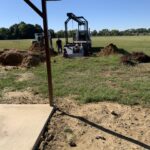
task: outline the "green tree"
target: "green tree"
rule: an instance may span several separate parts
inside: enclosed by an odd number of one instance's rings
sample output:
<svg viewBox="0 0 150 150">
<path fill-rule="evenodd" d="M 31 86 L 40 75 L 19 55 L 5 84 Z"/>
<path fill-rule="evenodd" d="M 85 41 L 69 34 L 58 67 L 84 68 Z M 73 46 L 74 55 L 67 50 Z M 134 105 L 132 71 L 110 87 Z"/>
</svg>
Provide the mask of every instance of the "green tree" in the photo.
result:
<svg viewBox="0 0 150 150">
<path fill-rule="evenodd" d="M 5 28 L 0 28 L 0 38 L 1 40 L 5 40 L 9 38 L 10 36 L 10 34 L 9 29 Z"/>
<path fill-rule="evenodd" d="M 19 33 L 18 24 L 16 24 L 12 25 L 9 29 L 10 35 L 10 39 L 19 39 L 20 37 L 19 38 Z"/>
<path fill-rule="evenodd" d="M 107 36 L 108 36 L 110 35 L 110 31 L 107 29 L 102 29 L 104 30 L 99 31 L 98 35 Z"/>
<path fill-rule="evenodd" d="M 97 30 L 93 30 L 91 33 L 92 36 L 97 36 L 98 34 Z"/>
<path fill-rule="evenodd" d="M 35 24 L 34 28 L 35 26 L 35 33 L 42 33 L 43 31 L 42 27 L 40 25 L 36 24 Z"/>
<path fill-rule="evenodd" d="M 120 34 L 119 30 L 111 30 L 110 33 L 110 35 L 115 36 L 121 35 Z"/>
<path fill-rule="evenodd" d="M 58 31 L 56 35 L 57 35 L 58 38 L 64 38 L 65 33 L 63 32 L 65 31 L 61 30 L 59 31 Z"/>
<path fill-rule="evenodd" d="M 21 22 L 18 26 L 20 37 L 22 39 L 30 39 L 34 38 L 35 30 L 35 29 L 34 25 L 23 23 L 25 22 Z"/>
</svg>

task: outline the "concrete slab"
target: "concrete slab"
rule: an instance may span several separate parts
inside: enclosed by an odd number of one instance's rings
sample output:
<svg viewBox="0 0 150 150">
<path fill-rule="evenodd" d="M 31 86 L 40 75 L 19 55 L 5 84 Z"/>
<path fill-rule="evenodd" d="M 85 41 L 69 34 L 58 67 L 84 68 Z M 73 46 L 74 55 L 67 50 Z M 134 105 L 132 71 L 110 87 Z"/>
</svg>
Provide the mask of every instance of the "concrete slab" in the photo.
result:
<svg viewBox="0 0 150 150">
<path fill-rule="evenodd" d="M 37 140 L 37 139 L 41 133 L 41 132 L 51 113 L 53 109 L 48 105 L 9 105 L 1 104 L 0 107 L 0 150 L 31 150 L 35 144 Z"/>
</svg>

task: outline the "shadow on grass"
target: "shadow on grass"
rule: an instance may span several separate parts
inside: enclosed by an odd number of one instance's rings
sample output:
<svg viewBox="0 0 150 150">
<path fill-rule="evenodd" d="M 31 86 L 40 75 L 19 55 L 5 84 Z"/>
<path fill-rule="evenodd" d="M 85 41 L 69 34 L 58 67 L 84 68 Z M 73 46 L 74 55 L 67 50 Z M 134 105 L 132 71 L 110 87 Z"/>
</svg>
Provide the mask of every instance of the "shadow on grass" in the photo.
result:
<svg viewBox="0 0 150 150">
<path fill-rule="evenodd" d="M 121 54 L 125 55 L 129 55 L 130 54 L 127 50 L 120 48 L 118 49 Z"/>
<path fill-rule="evenodd" d="M 99 51 L 105 47 L 92 47 L 92 52 L 94 53 L 96 53 L 101 52 Z"/>
<path fill-rule="evenodd" d="M 150 145 L 148 145 L 132 138 L 125 136 L 121 134 L 115 132 L 109 129 L 103 127 L 99 125 L 84 118 L 84 117 L 72 115 L 62 111 L 57 108 L 56 111 L 58 111 L 62 113 L 62 115 L 65 115 L 75 119 L 77 119 L 95 128 L 102 131 L 112 135 L 119 138 L 127 141 L 142 147 L 146 149 L 150 149 Z"/>
</svg>

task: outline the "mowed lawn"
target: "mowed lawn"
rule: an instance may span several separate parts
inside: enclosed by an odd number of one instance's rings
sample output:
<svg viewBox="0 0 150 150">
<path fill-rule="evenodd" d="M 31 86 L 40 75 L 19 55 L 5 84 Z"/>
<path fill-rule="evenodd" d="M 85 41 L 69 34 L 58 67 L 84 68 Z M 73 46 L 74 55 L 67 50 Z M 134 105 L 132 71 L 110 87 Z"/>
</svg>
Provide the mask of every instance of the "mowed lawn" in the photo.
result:
<svg viewBox="0 0 150 150">
<path fill-rule="evenodd" d="M 0 50 L 5 49 L 12 49 L 27 50 L 29 48 L 32 42 L 32 40 L 0 40 Z"/>
<path fill-rule="evenodd" d="M 129 51 L 142 51 L 148 54 L 150 54 L 150 36 L 111 36 L 113 37 L 107 36 L 109 37 L 96 37 L 92 38 L 93 47 L 103 47 L 111 43 L 113 43 L 117 45 L 118 47 L 123 48 Z M 26 50 L 31 46 L 32 40 L 0 40 L 0 49 L 9 48 L 7 49 L 11 48 L 23 50 Z M 54 47 L 56 50 L 56 39 L 54 39 L 53 42 Z M 64 45 L 65 42 L 64 41 L 66 40 L 62 39 Z"/>
<path fill-rule="evenodd" d="M 140 64 L 134 67 L 123 66 L 120 62 L 120 55 L 116 56 L 102 57 L 91 57 L 71 59 L 65 59 L 61 56 L 53 57 L 52 60 L 52 65 L 54 92 L 54 97 L 71 97 L 81 102 L 89 102 L 110 101 L 117 102 L 125 104 L 139 104 L 149 106 L 150 104 L 150 64 Z M 11 91 L 19 90 L 23 91 L 30 88 L 36 93 L 40 93 L 43 97 L 47 97 L 47 87 L 46 68 L 44 64 L 42 64 L 36 68 L 26 69 L 17 69 L 5 71 L 4 69 L 0 69 L 0 90 L 1 100 L 3 97 L 4 90 Z M 97 37 L 92 39 L 93 43 L 93 47 L 97 48 L 105 46 L 110 43 L 114 43 L 120 48 L 122 48 L 130 52 L 133 51 L 142 51 L 150 55 L 150 36 L 140 36 L 132 37 Z M 7 48 L 28 49 L 31 43 L 31 40 L 18 40 L 16 41 L 0 41 L 0 49 Z M 17 80 L 21 75 L 26 73 L 30 73 L 34 74 L 34 80 L 23 81 L 19 82 Z"/>
</svg>

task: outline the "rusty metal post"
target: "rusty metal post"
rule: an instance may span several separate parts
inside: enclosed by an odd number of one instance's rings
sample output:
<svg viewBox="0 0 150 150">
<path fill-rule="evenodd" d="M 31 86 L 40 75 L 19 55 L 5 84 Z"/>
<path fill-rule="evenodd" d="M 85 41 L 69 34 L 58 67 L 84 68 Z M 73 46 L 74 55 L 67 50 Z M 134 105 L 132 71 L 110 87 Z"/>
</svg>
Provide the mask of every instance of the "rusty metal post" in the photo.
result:
<svg viewBox="0 0 150 150">
<path fill-rule="evenodd" d="M 50 106 L 53 106 L 53 93 L 52 78 L 51 63 L 51 57 L 50 48 L 49 39 L 48 28 L 47 15 L 47 11 L 46 0 L 40 0 L 42 1 L 42 5 L 43 19 L 44 34 L 45 44 L 46 60 L 47 72 L 48 82 L 48 86 L 49 100 Z"/>
<path fill-rule="evenodd" d="M 23 0 L 40 16 L 43 20 L 44 36 L 45 44 L 46 60 L 47 73 L 48 83 L 48 88 L 49 98 L 49 102 L 50 106 L 53 106 L 53 93 L 52 78 L 51 63 L 51 54 L 50 50 L 52 47 L 52 41 L 50 46 L 50 44 L 48 29 L 47 13 L 47 7 L 46 2 L 49 1 L 60 1 L 58 0 L 41 0 L 42 6 L 42 11 L 37 8 L 30 0 Z"/>
</svg>

